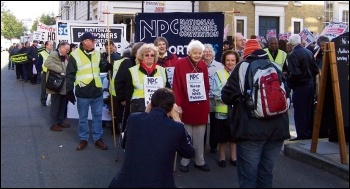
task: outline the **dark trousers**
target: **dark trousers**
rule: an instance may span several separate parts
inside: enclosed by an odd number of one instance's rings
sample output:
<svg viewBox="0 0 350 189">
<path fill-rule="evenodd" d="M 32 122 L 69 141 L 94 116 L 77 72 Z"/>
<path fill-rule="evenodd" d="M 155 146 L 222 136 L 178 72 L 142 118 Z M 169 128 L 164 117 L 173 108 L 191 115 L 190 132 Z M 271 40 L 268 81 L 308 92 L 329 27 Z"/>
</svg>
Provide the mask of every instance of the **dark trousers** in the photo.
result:
<svg viewBox="0 0 350 189">
<path fill-rule="evenodd" d="M 33 61 L 29 61 L 28 64 L 27 70 L 28 76 L 28 80 L 32 81 L 31 82 L 32 84 L 34 79 L 33 68 L 34 62 Z"/>
<path fill-rule="evenodd" d="M 209 141 L 209 145 L 211 149 L 217 149 L 218 141 L 218 128 L 217 121 L 215 117 L 215 112 L 210 112 L 210 132 Z"/>
<path fill-rule="evenodd" d="M 23 69 L 22 68 L 23 64 L 16 64 L 16 77 L 17 79 L 21 79 L 24 80 Z"/>
<path fill-rule="evenodd" d="M 15 66 L 13 62 L 10 60 L 8 66 L 9 71 L 10 69 L 14 69 Z"/>
<path fill-rule="evenodd" d="M 40 83 L 41 83 L 42 79 L 41 75 L 42 69 L 42 65 L 36 64 L 35 65 L 37 72 L 37 81 L 35 82 Z"/>
<path fill-rule="evenodd" d="M 47 97 L 46 88 L 46 72 L 42 72 L 41 74 L 41 78 L 43 78 L 41 82 L 41 96 L 40 98 L 42 105 L 46 104 Z"/>
<path fill-rule="evenodd" d="M 59 125 L 63 123 L 65 119 L 65 114 L 67 107 L 67 102 L 66 95 L 56 94 L 51 94 L 51 99 L 50 114 L 52 127 L 54 125 Z"/>
<path fill-rule="evenodd" d="M 301 85 L 294 88 L 292 98 L 293 98 L 294 116 L 295 125 L 297 136 L 298 138 L 303 139 L 310 139 L 312 135 L 312 131 L 314 115 L 314 98 L 315 90 L 313 81 L 309 82 Z"/>
<path fill-rule="evenodd" d="M 26 81 L 28 81 L 29 77 L 28 79 L 28 63 L 26 62 L 27 63 L 23 63 L 22 65 L 23 79 Z"/>
</svg>

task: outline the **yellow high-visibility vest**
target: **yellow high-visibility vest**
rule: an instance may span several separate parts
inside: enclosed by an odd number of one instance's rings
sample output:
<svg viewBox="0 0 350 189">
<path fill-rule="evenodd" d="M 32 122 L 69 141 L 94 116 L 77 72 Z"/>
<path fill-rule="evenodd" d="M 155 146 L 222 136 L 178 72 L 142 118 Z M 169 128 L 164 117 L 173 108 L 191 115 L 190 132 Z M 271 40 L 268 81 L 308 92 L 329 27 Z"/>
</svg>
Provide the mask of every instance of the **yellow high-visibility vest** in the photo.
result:
<svg viewBox="0 0 350 189">
<path fill-rule="evenodd" d="M 72 52 L 71 53 L 72 57 L 76 60 L 77 66 L 76 81 L 75 79 L 74 86 L 75 86 L 81 82 L 82 83 L 86 85 L 88 85 L 94 78 L 96 87 L 101 88 L 102 88 L 102 82 L 100 76 L 100 70 L 99 65 L 100 57 L 100 53 L 99 51 L 95 51 L 91 56 L 91 62 L 90 60 L 80 48 L 79 48 Z"/>
<path fill-rule="evenodd" d="M 42 70 L 43 72 L 47 72 L 47 67 L 44 66 L 44 64 L 46 60 L 49 56 L 49 53 L 45 50 L 44 50 L 39 53 L 43 58 Z"/>
<path fill-rule="evenodd" d="M 113 75 L 110 82 L 110 94 L 113 94 L 111 95 L 116 96 L 115 85 L 114 86 L 115 77 L 117 73 L 122 62 L 126 59 L 127 59 L 125 56 L 124 58 L 117 60 L 114 61 L 113 68 Z"/>
<path fill-rule="evenodd" d="M 144 98 L 144 76 L 146 75 L 139 70 L 140 66 L 140 64 L 138 64 L 130 68 L 129 69 L 129 70 L 131 74 L 133 82 L 134 90 L 132 97 L 132 99 L 137 99 Z M 156 68 L 157 71 L 153 77 L 162 77 L 163 79 L 164 85 L 165 87 L 167 79 L 166 76 L 166 72 L 165 68 L 162 67 L 157 65 Z"/>
<path fill-rule="evenodd" d="M 218 75 L 219 79 L 222 84 L 223 87 L 226 84 L 227 80 L 228 79 L 230 75 L 225 69 L 221 69 L 216 72 Z M 218 113 L 228 113 L 228 106 L 225 104 L 220 100 L 221 101 L 216 101 L 215 111 Z"/>
<path fill-rule="evenodd" d="M 283 65 L 285 62 L 287 57 L 287 53 L 286 53 L 283 51 L 278 49 L 278 51 L 275 61 L 273 58 L 268 49 L 268 48 L 263 49 L 266 51 L 269 57 L 270 61 L 272 61 L 278 64 L 278 69 L 279 67 L 280 71 L 282 71 Z"/>
</svg>

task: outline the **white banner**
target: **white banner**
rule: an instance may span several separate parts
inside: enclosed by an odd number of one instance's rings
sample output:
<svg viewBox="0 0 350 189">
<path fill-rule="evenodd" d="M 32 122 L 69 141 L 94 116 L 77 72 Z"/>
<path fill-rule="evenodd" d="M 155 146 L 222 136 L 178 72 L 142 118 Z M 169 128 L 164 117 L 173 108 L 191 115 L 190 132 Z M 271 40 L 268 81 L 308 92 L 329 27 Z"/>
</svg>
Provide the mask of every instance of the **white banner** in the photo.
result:
<svg viewBox="0 0 350 189">
<path fill-rule="evenodd" d="M 88 24 L 72 23 L 68 23 L 69 35 L 68 33 L 70 42 L 79 45 L 81 41 L 81 37 L 85 32 L 89 32 L 97 38 L 96 40 L 95 47 L 96 50 L 104 50 L 104 45 L 107 40 L 110 39 L 114 42 L 117 47 L 117 52 L 121 54 L 129 45 L 130 44 L 126 41 L 126 37 L 125 33 L 126 29 L 126 24 L 113 24 L 109 26 L 109 31 L 108 33 L 107 26 L 104 24 Z"/>
<path fill-rule="evenodd" d="M 305 47 L 308 47 L 311 43 L 315 41 L 315 39 L 313 35 L 309 30 L 305 28 L 306 29 L 303 29 L 299 35 L 301 36 L 301 39 L 305 41 Z"/>
<path fill-rule="evenodd" d="M 43 42 L 50 41 L 55 41 L 56 39 L 56 27 L 57 29 L 56 25 L 47 25 L 39 21 L 38 20 L 37 28 L 37 32 L 42 32 L 42 36 L 40 40 L 38 41 L 45 41 Z"/>
</svg>

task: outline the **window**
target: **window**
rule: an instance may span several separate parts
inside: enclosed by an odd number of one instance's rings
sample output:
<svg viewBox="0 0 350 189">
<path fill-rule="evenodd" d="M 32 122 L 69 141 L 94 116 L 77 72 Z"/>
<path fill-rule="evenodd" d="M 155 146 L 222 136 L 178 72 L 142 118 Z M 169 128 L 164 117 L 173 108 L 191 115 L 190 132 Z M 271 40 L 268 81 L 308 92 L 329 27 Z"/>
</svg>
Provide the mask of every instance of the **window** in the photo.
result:
<svg viewBox="0 0 350 189">
<path fill-rule="evenodd" d="M 235 29 L 237 33 L 242 33 L 243 36 L 247 37 L 247 16 L 235 16 L 234 19 L 236 28 L 235 26 Z"/>
<path fill-rule="evenodd" d="M 349 10 L 343 10 L 342 13 L 342 19 L 341 19 L 343 23 L 347 25 L 349 29 Z"/>
<path fill-rule="evenodd" d="M 301 27 L 300 29 L 301 23 L 296 21 L 292 24 L 294 24 L 294 29 L 293 33 L 295 34 L 299 34 L 301 31 Z"/>
<path fill-rule="evenodd" d="M 299 34 L 302 30 L 304 28 L 303 23 L 303 19 L 299 18 L 292 18 L 291 21 L 292 25 L 291 23 L 291 32 L 294 34 Z"/>
<path fill-rule="evenodd" d="M 244 34 L 244 20 L 237 20 L 237 30 L 236 31 L 240 33 Z"/>
</svg>

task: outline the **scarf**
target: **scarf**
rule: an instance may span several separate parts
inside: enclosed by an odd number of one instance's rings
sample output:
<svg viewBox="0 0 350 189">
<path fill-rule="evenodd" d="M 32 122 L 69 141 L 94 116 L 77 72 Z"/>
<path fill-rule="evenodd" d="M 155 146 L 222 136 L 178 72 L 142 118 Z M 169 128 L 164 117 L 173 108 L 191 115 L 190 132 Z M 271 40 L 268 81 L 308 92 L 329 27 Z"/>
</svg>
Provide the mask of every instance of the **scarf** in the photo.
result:
<svg viewBox="0 0 350 189">
<path fill-rule="evenodd" d="M 156 64 L 154 63 L 155 64 L 151 64 L 153 65 L 149 68 L 143 61 L 140 65 L 141 67 L 147 71 L 147 72 L 149 76 L 152 72 L 153 74 L 153 72 L 156 68 Z"/>
<path fill-rule="evenodd" d="M 234 70 L 232 69 L 231 69 L 226 66 L 224 66 L 224 69 L 229 73 L 230 73 Z"/>
</svg>

